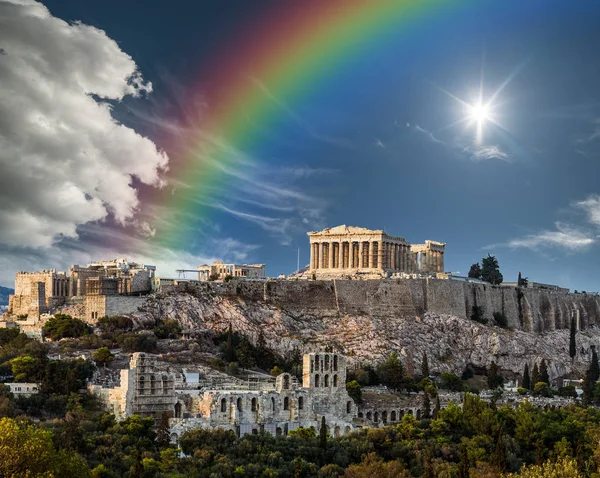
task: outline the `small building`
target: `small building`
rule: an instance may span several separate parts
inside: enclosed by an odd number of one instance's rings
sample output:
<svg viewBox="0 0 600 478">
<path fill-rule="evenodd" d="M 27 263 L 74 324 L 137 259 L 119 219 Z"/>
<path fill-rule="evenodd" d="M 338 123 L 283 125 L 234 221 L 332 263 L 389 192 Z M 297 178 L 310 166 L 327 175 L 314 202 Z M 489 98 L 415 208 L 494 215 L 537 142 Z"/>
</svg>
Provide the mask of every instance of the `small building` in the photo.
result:
<svg viewBox="0 0 600 478">
<path fill-rule="evenodd" d="M 549 290 L 557 292 L 565 293 L 569 293 L 571 291 L 567 288 L 564 288 L 560 286 L 556 285 L 540 283 L 528 280 L 523 287 L 532 289 L 543 290 Z M 517 282 L 503 282 L 499 285 L 506 287 L 515 287 L 519 286 Z"/>
<path fill-rule="evenodd" d="M 202 281 L 213 280 L 223 280 L 227 277 L 249 279 L 266 279 L 266 264 L 227 264 L 217 260 L 211 265 L 202 265 L 198 266 L 198 280 Z"/>
<path fill-rule="evenodd" d="M 4 383 L 5 386 L 9 387 L 12 394 L 16 397 L 22 397 L 26 398 L 39 393 L 39 389 L 38 384 L 34 383 L 16 383 L 12 382 L 10 383 Z"/>
</svg>

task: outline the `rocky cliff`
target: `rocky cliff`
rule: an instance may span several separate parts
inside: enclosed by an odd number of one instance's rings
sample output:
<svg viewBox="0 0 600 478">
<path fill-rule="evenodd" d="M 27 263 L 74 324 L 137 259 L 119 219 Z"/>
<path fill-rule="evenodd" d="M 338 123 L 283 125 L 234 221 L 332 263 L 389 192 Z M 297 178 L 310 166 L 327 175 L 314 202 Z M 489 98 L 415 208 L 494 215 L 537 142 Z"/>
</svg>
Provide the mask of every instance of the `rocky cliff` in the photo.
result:
<svg viewBox="0 0 600 478">
<path fill-rule="evenodd" d="M 525 363 L 531 364 L 546 358 L 552 378 L 573 374 L 578 377 L 586 367 L 591 355 L 590 346 L 599 343 L 600 304 L 597 297 L 505 288 L 438 280 L 373 280 L 369 281 L 306 281 L 205 283 L 196 285 L 186 284 L 164 292 L 149 300 L 144 311 L 138 315 L 141 320 L 172 318 L 178 320 L 184 328 L 222 332 L 232 323 L 234 329 L 255 340 L 261 330 L 271 348 L 282 354 L 290 354 L 295 348 L 304 353 L 331 346 L 349 356 L 351 362 L 378 362 L 392 351 L 400 352 L 408 368 L 418 369 L 423 351 L 428 353 L 431 370 L 461 372 L 469 364 L 484 368 L 494 359 L 503 370 L 521 374 Z M 511 329 L 477 323 L 470 319 L 473 306 L 478 306 L 491 324 L 494 311 L 506 314 Z M 569 325 L 572 317 L 578 322 L 577 355 L 573 362 L 569 356 Z"/>
</svg>

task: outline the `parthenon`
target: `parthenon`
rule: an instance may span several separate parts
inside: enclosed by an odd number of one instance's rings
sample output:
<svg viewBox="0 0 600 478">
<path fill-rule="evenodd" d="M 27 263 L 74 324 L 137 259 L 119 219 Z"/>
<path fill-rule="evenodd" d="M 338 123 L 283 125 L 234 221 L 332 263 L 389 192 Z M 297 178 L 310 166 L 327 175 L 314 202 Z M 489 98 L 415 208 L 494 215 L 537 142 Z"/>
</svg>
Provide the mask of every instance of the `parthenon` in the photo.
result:
<svg viewBox="0 0 600 478">
<path fill-rule="evenodd" d="M 310 239 L 310 272 L 321 275 L 350 275 L 358 273 L 369 274 L 383 274 L 399 272 L 410 273 L 435 273 L 444 271 L 444 259 L 445 243 L 427 240 L 424 244 L 411 244 L 401 237 L 391 236 L 382 230 L 370 230 L 365 228 L 342 225 L 331 228 L 327 228 L 321 231 L 307 233 Z"/>
</svg>

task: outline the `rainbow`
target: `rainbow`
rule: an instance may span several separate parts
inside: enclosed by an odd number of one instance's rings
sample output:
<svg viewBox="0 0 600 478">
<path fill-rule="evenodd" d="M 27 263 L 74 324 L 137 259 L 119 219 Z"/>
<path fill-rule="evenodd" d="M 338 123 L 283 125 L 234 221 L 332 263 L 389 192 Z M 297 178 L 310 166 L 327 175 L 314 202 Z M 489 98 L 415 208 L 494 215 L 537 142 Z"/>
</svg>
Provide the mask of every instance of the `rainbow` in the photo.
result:
<svg viewBox="0 0 600 478">
<path fill-rule="evenodd" d="M 182 222 L 205 217 L 208 206 L 203 198 L 220 189 L 227 170 L 241 168 L 248 159 L 243 153 L 256 146 L 258 134 L 278 119 L 282 109 L 271 99 L 276 97 L 287 105 L 293 105 L 319 86 L 325 79 L 335 74 L 348 59 L 368 54 L 398 32 L 409 32 L 416 25 L 427 20 L 430 14 L 468 0 L 284 0 L 269 14 L 236 38 L 229 39 L 227 52 L 219 51 L 210 65 L 209 74 L 193 86 L 194 91 L 204 91 L 210 107 L 200 112 L 194 121 L 198 126 L 196 134 L 184 139 L 185 152 L 172 161 L 169 176 L 191 187 L 177 188 L 174 193 L 169 189 L 164 199 L 171 211 L 178 211 Z M 179 228 L 177 233 L 165 231 L 158 230 L 158 239 L 169 242 L 171 246 L 180 246 L 188 240 L 193 228 Z M 268 88 L 271 98 L 254 82 L 253 77 Z"/>
</svg>

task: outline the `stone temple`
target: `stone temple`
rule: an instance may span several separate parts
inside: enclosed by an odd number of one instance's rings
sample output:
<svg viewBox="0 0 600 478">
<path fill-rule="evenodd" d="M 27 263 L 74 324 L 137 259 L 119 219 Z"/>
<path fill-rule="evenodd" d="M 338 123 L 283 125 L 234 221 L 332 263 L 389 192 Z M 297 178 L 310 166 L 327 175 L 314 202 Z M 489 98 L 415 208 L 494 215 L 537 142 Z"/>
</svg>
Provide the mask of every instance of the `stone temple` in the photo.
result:
<svg viewBox="0 0 600 478">
<path fill-rule="evenodd" d="M 327 276 L 371 275 L 377 277 L 385 276 L 397 273 L 416 274 L 434 274 L 444 272 L 444 263 L 445 243 L 428 240 L 423 244 L 411 244 L 401 237 L 391 236 L 382 230 L 372 230 L 365 228 L 342 225 L 331 228 L 327 228 L 321 231 L 307 233 L 310 239 L 310 272 L 316 275 Z"/>
</svg>

